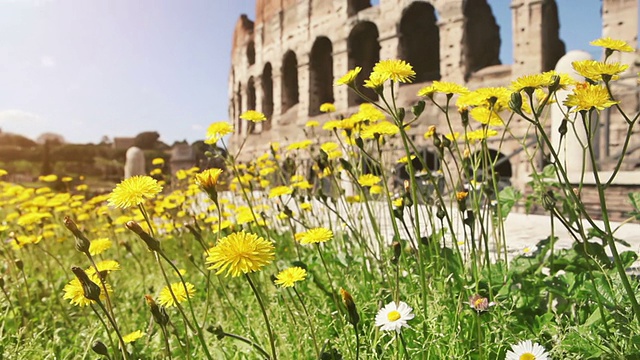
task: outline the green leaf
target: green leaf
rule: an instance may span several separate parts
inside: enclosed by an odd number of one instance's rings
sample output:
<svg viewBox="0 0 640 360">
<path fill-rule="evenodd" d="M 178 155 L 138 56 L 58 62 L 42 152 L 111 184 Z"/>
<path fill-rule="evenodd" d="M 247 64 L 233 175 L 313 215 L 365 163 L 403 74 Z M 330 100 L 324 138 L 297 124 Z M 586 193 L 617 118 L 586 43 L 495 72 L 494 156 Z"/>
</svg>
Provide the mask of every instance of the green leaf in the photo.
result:
<svg viewBox="0 0 640 360">
<path fill-rule="evenodd" d="M 503 220 L 505 219 L 512 209 L 515 204 L 522 196 L 520 192 L 509 186 L 500 191 L 499 196 L 499 203 L 501 216 Z"/>
</svg>

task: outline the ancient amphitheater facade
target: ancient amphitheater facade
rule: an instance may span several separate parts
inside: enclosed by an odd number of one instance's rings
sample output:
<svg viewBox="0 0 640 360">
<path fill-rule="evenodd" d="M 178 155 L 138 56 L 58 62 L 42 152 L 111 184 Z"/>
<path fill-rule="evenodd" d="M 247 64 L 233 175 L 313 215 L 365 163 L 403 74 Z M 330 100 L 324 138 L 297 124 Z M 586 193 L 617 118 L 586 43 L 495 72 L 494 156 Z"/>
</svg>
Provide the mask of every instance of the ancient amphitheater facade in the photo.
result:
<svg viewBox="0 0 640 360">
<path fill-rule="evenodd" d="M 237 129 L 230 142 L 230 148 L 236 147 L 247 137 L 240 160 L 250 159 L 268 149 L 269 142 L 278 141 L 284 144 L 300 140 L 304 137 L 302 127 L 310 118 L 327 119 L 319 114 L 320 103 L 333 102 L 341 113 L 354 112 L 361 100 L 346 87 L 334 87 L 334 81 L 355 66 L 362 66 L 361 83 L 379 59 L 405 59 L 415 67 L 416 79 L 414 84 L 400 86 L 395 90 L 401 106 L 412 106 L 417 100 L 416 91 L 434 80 L 455 81 L 473 89 L 485 86 L 505 86 L 518 76 L 554 69 L 558 60 L 568 52 L 559 36 L 558 8 L 555 0 L 505 0 L 503 5 L 511 7 L 513 64 L 503 65 L 499 59 L 501 40 L 492 10 L 486 0 L 433 0 L 429 1 L 381 0 L 373 7 L 368 0 L 256 0 L 256 20 L 241 16 L 237 23 L 233 37 L 232 66 L 229 78 L 229 115 Z M 618 38 L 637 46 L 638 24 L 638 0 L 602 0 L 602 35 Z M 516 153 L 521 145 L 514 141 L 501 146 L 506 159 L 504 173 L 515 184 L 523 185 L 531 171 L 530 164 Z M 612 112 L 602 130 L 601 158 L 615 156 L 624 125 Z M 625 103 L 631 112 L 637 111 L 636 53 L 616 55 L 619 61 L 631 64 L 630 79 L 620 83 L 625 90 Z M 422 136 L 429 125 L 439 125 L 444 121 L 437 111 L 428 108 L 422 122 L 411 130 L 416 143 L 429 148 Z M 241 112 L 254 108 L 266 114 L 269 121 L 255 125 L 239 119 Z M 515 133 L 525 137 L 526 124 L 516 120 L 511 127 Z"/>
</svg>

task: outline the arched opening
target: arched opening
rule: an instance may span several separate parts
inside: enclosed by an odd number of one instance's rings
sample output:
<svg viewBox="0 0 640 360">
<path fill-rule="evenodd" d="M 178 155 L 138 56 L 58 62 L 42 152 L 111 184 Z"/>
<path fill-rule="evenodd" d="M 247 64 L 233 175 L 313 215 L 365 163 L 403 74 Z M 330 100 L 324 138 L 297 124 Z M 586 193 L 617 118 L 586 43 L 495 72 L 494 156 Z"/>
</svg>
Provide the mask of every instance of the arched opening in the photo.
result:
<svg viewBox="0 0 640 360">
<path fill-rule="evenodd" d="M 511 178 L 513 175 L 512 165 L 508 157 L 502 153 L 496 150 L 488 149 L 487 155 L 479 151 L 475 153 L 470 157 L 471 167 L 469 170 L 469 174 L 475 175 L 475 182 L 480 183 L 488 180 L 485 175 L 485 172 L 489 177 L 494 176 L 496 181 L 498 182 L 498 189 L 500 190 L 511 184 Z M 485 164 L 489 165 L 491 169 L 484 169 Z M 473 169 L 477 167 L 475 171 Z"/>
<path fill-rule="evenodd" d="M 493 14 L 490 6 L 486 0 L 467 0 L 463 10 L 465 27 L 464 28 L 463 48 L 465 65 L 466 70 L 465 79 L 468 79 L 471 74 L 483 68 L 501 63 L 499 58 L 501 41 L 499 31 L 500 29 Z"/>
<path fill-rule="evenodd" d="M 318 37 L 315 41 L 311 50 L 310 59 L 309 90 L 309 116 L 320 114 L 319 108 L 322 103 L 334 103 L 333 90 L 333 71 L 332 42 L 326 37 Z"/>
<path fill-rule="evenodd" d="M 440 163 L 438 158 L 436 154 L 432 152 L 425 148 L 419 151 L 419 157 L 412 158 L 411 163 L 416 173 L 436 171 L 440 168 Z M 397 164 L 395 172 L 398 179 L 402 181 L 410 179 L 408 164 Z M 412 157 L 416 155 L 415 152 Z"/>
<path fill-rule="evenodd" d="M 359 65 L 362 69 L 356 80 L 359 86 L 368 78 L 374 66 L 379 60 L 380 46 L 378 42 L 379 33 L 375 24 L 371 22 L 359 22 L 351 31 L 348 38 L 348 46 L 349 68 L 352 69 Z M 348 91 L 348 103 L 350 107 L 366 102 L 352 91 Z M 378 100 L 378 96 L 372 89 L 366 88 L 362 88 L 362 92 L 368 97 L 374 101 Z"/>
<path fill-rule="evenodd" d="M 242 123 L 240 118 L 239 117 L 243 112 L 243 105 L 242 107 L 243 102 L 242 87 L 241 83 L 239 81 L 236 94 L 237 102 L 237 116 L 234 121 L 236 124 L 236 131 L 238 135 L 242 135 Z"/>
<path fill-rule="evenodd" d="M 272 68 L 270 63 L 266 63 L 264 67 L 263 72 L 261 77 L 262 91 L 262 111 L 265 115 L 267 119 L 263 124 L 263 129 L 267 130 L 271 128 L 271 118 L 273 114 L 274 107 L 273 96 L 273 89 Z"/>
<path fill-rule="evenodd" d="M 256 91 L 255 89 L 254 78 L 250 77 L 247 84 L 247 110 L 256 110 Z M 248 122 L 247 131 L 248 134 L 254 133 L 255 129 L 255 122 Z"/>
<path fill-rule="evenodd" d="M 247 60 L 249 65 L 253 65 L 255 62 L 255 45 L 254 41 L 250 41 L 247 46 L 246 52 Z"/>
<path fill-rule="evenodd" d="M 296 55 L 292 50 L 286 52 L 283 58 L 282 73 L 282 91 L 281 95 L 282 101 L 282 112 L 283 114 L 293 106 L 297 104 L 299 100 L 298 79 L 298 65 Z"/>
<path fill-rule="evenodd" d="M 435 9 L 431 4 L 424 2 L 414 2 L 403 10 L 403 14 L 399 26 L 400 37 L 399 46 L 399 53 L 401 58 L 411 64 L 416 74 L 415 83 L 440 79 L 440 74 L 439 29 L 437 25 L 437 21 Z"/>
<path fill-rule="evenodd" d="M 559 38 L 559 31 L 560 27 L 557 4 L 554 0 L 544 0 L 542 7 L 542 23 L 541 27 L 542 31 L 542 44 L 543 56 L 542 60 L 543 64 L 543 71 L 546 71 L 554 69 L 558 61 L 566 52 L 565 43 Z"/>
<path fill-rule="evenodd" d="M 365 9 L 371 7 L 371 1 L 369 0 L 350 0 L 348 1 L 347 12 L 349 17 L 356 15 L 360 11 Z"/>
</svg>

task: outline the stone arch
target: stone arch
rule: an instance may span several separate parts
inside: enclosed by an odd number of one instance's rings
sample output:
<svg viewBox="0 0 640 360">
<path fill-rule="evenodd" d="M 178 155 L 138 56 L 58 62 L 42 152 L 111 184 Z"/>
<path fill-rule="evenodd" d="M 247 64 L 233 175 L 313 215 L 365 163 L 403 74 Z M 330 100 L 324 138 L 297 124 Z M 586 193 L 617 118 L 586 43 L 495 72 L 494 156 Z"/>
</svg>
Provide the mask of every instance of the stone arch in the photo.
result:
<svg viewBox="0 0 640 360">
<path fill-rule="evenodd" d="M 348 16 L 350 17 L 355 15 L 362 10 L 371 7 L 371 1 L 369 0 L 348 0 L 347 9 Z"/>
<path fill-rule="evenodd" d="M 333 71 L 332 42 L 326 37 L 318 37 L 313 44 L 309 58 L 310 62 L 309 71 L 310 69 L 309 80 L 309 116 L 320 114 L 319 108 L 322 103 L 334 103 L 333 88 Z"/>
<path fill-rule="evenodd" d="M 242 125 L 241 120 L 239 117 L 243 112 L 243 102 L 242 85 L 239 81 L 238 84 L 236 93 L 237 105 L 237 110 L 236 114 L 237 116 L 234 120 L 237 134 L 240 135 L 242 134 Z"/>
<path fill-rule="evenodd" d="M 256 57 L 255 50 L 255 44 L 253 40 L 251 40 L 247 45 L 246 51 L 247 61 L 249 65 L 253 65 L 255 62 L 255 55 Z"/>
<path fill-rule="evenodd" d="M 268 61 L 264 67 L 261 77 L 262 91 L 262 98 L 261 103 L 262 107 L 262 111 L 265 115 L 267 119 L 263 124 L 263 129 L 266 130 L 270 129 L 271 125 L 271 118 L 273 114 L 274 110 L 273 89 L 272 66 Z"/>
<path fill-rule="evenodd" d="M 349 69 L 352 69 L 359 65 L 363 69 L 358 76 L 356 81 L 359 87 L 363 84 L 364 80 L 368 78 L 374 66 L 380 60 L 380 46 L 378 42 L 379 33 L 376 25 L 372 22 L 364 21 L 355 25 L 351 31 L 348 38 L 348 47 Z M 352 91 L 348 91 L 348 101 L 349 107 L 366 102 Z M 362 92 L 374 101 L 378 100 L 378 96 L 372 89 L 362 88 Z"/>
<path fill-rule="evenodd" d="M 288 110 L 299 102 L 298 75 L 298 64 L 296 54 L 290 50 L 285 53 L 283 57 L 282 72 L 282 80 L 281 107 L 283 115 Z"/>
<path fill-rule="evenodd" d="M 425 171 L 437 171 L 440 167 L 440 162 L 436 153 L 433 152 L 426 148 L 419 151 L 419 157 L 417 156 L 411 160 L 413 168 L 416 172 Z M 410 179 L 408 164 L 399 164 L 396 168 L 396 176 L 402 181 Z M 412 156 L 417 154 L 413 153 Z"/>
<path fill-rule="evenodd" d="M 486 0 L 466 0 L 463 11 L 464 19 L 464 27 L 463 48 L 465 67 L 465 79 L 468 79 L 471 74 L 483 68 L 501 63 L 499 57 L 501 43 L 498 25 L 490 7 Z"/>
<path fill-rule="evenodd" d="M 559 31 L 560 25 L 558 15 L 558 9 L 555 0 L 544 0 L 542 4 L 542 22 L 541 26 L 542 32 L 541 37 L 543 54 L 542 55 L 542 61 L 543 71 L 546 71 L 554 69 L 557 62 L 566 52 L 565 43 L 559 38 Z"/>
<path fill-rule="evenodd" d="M 413 67 L 416 74 L 415 83 L 440 79 L 440 41 L 435 8 L 430 3 L 417 1 L 412 3 L 407 7 L 403 11 L 399 26 L 400 41 L 399 42 L 399 50 L 400 58 L 410 63 Z"/>
<path fill-rule="evenodd" d="M 510 185 L 511 178 L 513 175 L 513 168 L 510 159 L 505 155 L 497 150 L 492 149 L 488 149 L 488 160 L 493 164 L 491 171 L 496 174 L 496 179 L 499 183 L 498 185 L 499 189 L 503 188 L 506 186 Z M 479 151 L 472 155 L 471 159 L 474 164 L 479 162 L 481 167 L 484 161 L 477 158 L 484 155 Z M 476 181 L 485 181 L 481 175 L 485 172 L 480 168 L 476 176 Z"/>
<path fill-rule="evenodd" d="M 256 110 L 256 91 L 255 87 L 254 78 L 250 77 L 247 83 L 247 110 Z M 248 122 L 247 127 L 247 133 L 253 133 L 255 130 L 255 122 Z"/>
</svg>

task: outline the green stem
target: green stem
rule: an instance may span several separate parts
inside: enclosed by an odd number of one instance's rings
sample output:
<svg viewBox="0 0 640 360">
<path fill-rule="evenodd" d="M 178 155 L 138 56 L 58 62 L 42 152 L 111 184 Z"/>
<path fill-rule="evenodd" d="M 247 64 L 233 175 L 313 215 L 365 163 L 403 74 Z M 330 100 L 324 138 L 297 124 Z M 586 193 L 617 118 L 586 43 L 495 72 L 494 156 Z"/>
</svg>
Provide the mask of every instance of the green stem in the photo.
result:
<svg viewBox="0 0 640 360">
<path fill-rule="evenodd" d="M 251 288 L 255 295 L 258 302 L 265 321 L 266 328 L 268 333 L 271 350 L 273 360 L 277 360 L 277 356 L 275 344 L 275 339 L 271 327 L 265 306 L 261 297 L 249 274 L 245 274 L 245 276 L 250 285 Z"/>
</svg>

